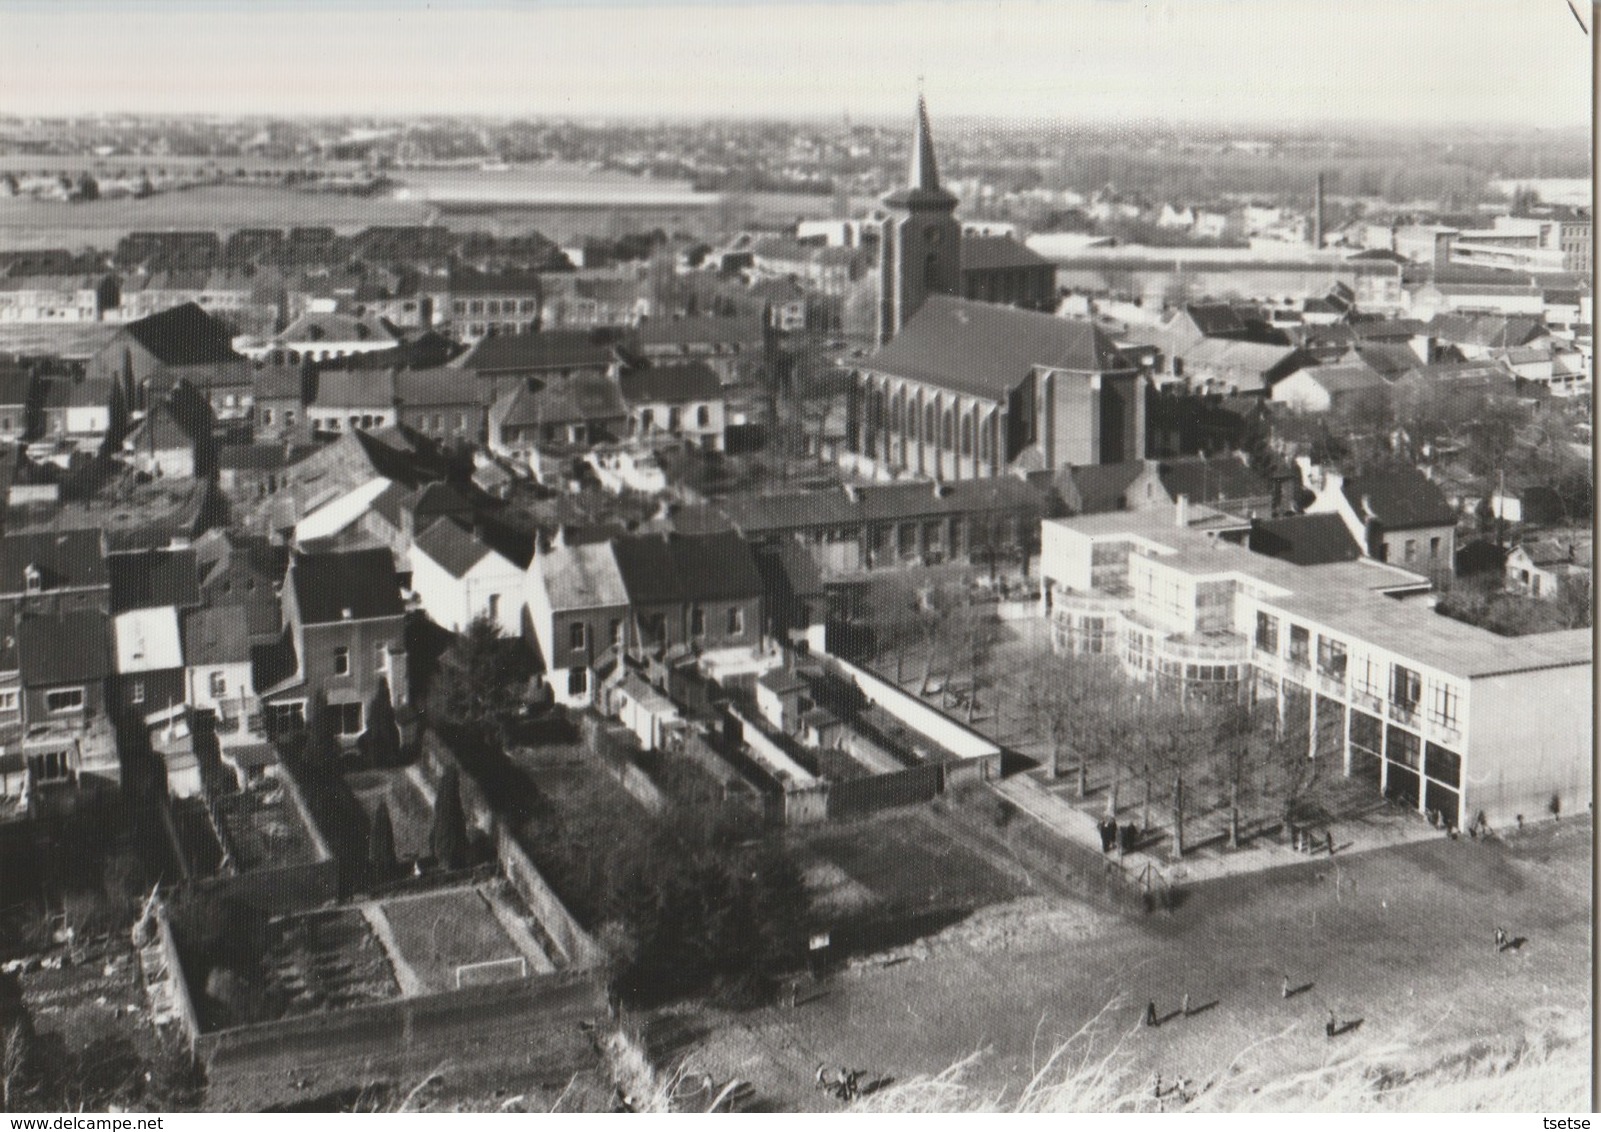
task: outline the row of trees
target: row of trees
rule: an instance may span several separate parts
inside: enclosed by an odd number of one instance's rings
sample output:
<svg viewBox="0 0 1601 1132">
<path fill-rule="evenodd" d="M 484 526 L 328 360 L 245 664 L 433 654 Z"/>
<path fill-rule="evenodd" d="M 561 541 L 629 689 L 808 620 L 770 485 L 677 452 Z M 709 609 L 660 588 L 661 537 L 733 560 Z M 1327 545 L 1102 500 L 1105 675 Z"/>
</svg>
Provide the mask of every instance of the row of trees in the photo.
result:
<svg viewBox="0 0 1601 1132">
<path fill-rule="evenodd" d="M 1158 685 L 1134 685 L 1112 660 L 1100 656 L 1049 656 L 1038 659 L 1022 686 L 1022 706 L 1046 740 L 1050 774 L 1072 773 L 1078 798 L 1089 796 L 1092 777 L 1105 784 L 1107 816 L 1114 816 L 1132 800 L 1124 794 L 1125 786 L 1141 790 L 1142 829 L 1151 829 L 1153 806 L 1166 808 L 1176 856 L 1184 854 L 1185 818 L 1215 810 L 1226 814 L 1228 844 L 1238 848 L 1249 820 L 1293 822 L 1320 771 L 1320 761 L 1309 757 L 1310 738 L 1305 714 L 1269 703 L 1248 704 L 1230 694 L 1211 701 L 1192 699 L 1182 703 L 1176 691 L 1161 694 Z"/>
</svg>

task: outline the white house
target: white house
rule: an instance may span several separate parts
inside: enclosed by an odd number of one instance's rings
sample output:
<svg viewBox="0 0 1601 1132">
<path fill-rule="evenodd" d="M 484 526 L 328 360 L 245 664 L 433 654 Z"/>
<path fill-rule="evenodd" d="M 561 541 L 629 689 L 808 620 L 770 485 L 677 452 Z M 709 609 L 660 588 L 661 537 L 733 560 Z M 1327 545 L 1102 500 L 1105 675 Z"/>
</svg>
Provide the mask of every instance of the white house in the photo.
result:
<svg viewBox="0 0 1601 1132">
<path fill-rule="evenodd" d="M 525 593 L 529 616 L 557 701 L 573 706 L 586 706 L 593 698 L 596 671 L 621 652 L 630 609 L 629 595 L 610 542 L 576 546 L 558 546 L 534 556 L 526 574 Z"/>
<path fill-rule="evenodd" d="M 415 539 L 411 549 L 412 589 L 431 621 L 454 632 L 463 632 L 476 617 L 485 616 L 507 635 L 520 634 L 525 571 L 452 519 L 441 518 Z"/>
<path fill-rule="evenodd" d="M 218 741 L 224 745 L 264 742 L 255 687 L 248 627 L 244 606 L 216 606 L 189 611 L 182 619 L 182 637 L 185 662 L 186 702 L 192 709 L 213 714 Z"/>
<path fill-rule="evenodd" d="M 620 380 L 621 393 L 629 408 L 632 433 L 638 438 L 646 440 L 661 438 L 684 439 L 694 446 L 709 451 L 721 451 L 725 448 L 726 404 L 718 374 L 704 362 L 697 360 L 679 364 L 657 365 L 624 373 Z"/>
</svg>

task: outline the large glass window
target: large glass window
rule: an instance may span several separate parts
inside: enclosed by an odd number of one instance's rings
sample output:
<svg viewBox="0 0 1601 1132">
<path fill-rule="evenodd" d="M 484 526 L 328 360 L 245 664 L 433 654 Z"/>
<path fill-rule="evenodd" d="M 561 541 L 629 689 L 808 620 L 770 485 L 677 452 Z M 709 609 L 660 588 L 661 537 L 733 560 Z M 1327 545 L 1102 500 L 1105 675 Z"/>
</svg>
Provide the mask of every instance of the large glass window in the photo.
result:
<svg viewBox="0 0 1601 1132">
<path fill-rule="evenodd" d="M 1318 646 L 1318 669 L 1321 674 L 1336 679 L 1343 680 L 1346 674 L 1347 662 L 1347 654 L 1345 646 L 1342 642 L 1320 635 Z"/>
<path fill-rule="evenodd" d="M 1421 699 L 1422 691 L 1421 675 L 1401 665 L 1392 665 L 1390 696 L 1393 703 L 1406 710 L 1413 710 Z"/>
<path fill-rule="evenodd" d="M 1441 726 L 1455 729 L 1458 725 L 1459 705 L 1459 689 L 1454 685 L 1441 682 L 1431 684 L 1431 694 L 1429 704 L 1429 715 L 1430 721 Z"/>
<path fill-rule="evenodd" d="M 1277 654 L 1278 650 L 1279 618 L 1264 612 L 1258 612 L 1255 640 L 1256 647 L 1264 651 Z"/>
<path fill-rule="evenodd" d="M 1310 666 L 1310 632 L 1306 627 L 1292 624 L 1290 628 L 1289 639 L 1289 658 L 1292 663 L 1304 666 Z"/>
</svg>

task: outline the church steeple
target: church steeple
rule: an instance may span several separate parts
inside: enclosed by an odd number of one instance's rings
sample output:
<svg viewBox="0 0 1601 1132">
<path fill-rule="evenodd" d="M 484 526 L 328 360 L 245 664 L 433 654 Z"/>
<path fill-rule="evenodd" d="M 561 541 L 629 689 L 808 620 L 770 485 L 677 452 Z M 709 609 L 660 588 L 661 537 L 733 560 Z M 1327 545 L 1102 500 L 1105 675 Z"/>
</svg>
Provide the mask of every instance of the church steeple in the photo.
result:
<svg viewBox="0 0 1601 1132">
<path fill-rule="evenodd" d="M 911 155 L 908 188 L 928 192 L 940 192 L 938 172 L 925 98 L 919 92 Z"/>
<path fill-rule="evenodd" d="M 880 224 L 880 289 L 876 336 L 880 345 L 892 338 L 917 311 L 928 294 L 960 294 L 960 257 L 961 225 L 955 220 L 956 197 L 941 187 L 926 102 L 920 91 L 916 107 L 907 185 L 883 198 L 886 213 Z"/>
</svg>

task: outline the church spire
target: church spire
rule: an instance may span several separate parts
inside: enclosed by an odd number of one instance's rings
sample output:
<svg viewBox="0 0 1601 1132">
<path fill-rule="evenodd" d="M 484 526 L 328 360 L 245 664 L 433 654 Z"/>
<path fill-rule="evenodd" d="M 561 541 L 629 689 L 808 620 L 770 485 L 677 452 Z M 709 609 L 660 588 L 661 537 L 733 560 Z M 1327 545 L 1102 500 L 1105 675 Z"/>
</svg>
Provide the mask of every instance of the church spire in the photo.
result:
<svg viewBox="0 0 1601 1132">
<path fill-rule="evenodd" d="M 908 188 L 937 193 L 940 189 L 938 173 L 925 98 L 919 91 L 910 163 Z"/>
</svg>

